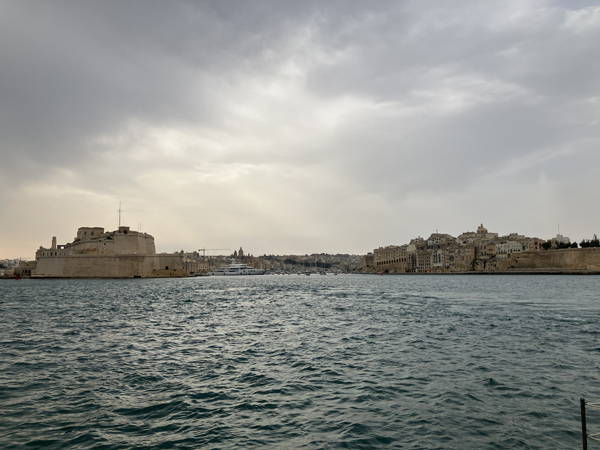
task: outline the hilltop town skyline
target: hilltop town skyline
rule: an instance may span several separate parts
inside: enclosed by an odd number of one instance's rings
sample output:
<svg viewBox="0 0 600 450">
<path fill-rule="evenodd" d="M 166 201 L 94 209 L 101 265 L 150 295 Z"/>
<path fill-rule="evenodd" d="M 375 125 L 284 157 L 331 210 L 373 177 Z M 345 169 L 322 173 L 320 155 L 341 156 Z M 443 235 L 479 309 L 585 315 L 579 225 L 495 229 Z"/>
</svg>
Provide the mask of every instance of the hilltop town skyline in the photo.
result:
<svg viewBox="0 0 600 450">
<path fill-rule="evenodd" d="M 516 233 L 502 234 L 489 230 L 481 223 L 475 231 L 465 231 L 456 236 L 437 231 L 426 238 L 418 236 L 405 243 L 394 243 L 376 248 L 362 255 L 344 253 L 330 254 L 325 252 L 308 254 L 264 254 L 256 256 L 241 247 L 228 254 L 225 248 L 182 249 L 178 251 L 157 253 L 154 236 L 121 225 L 115 232 L 99 227 L 80 227 L 73 242 L 60 243 L 54 235 L 49 247 L 39 246 L 33 259 L 0 259 L 0 276 L 11 277 L 13 273 L 27 277 L 138 276 L 144 277 L 185 276 L 209 273 L 230 263 L 241 262 L 255 269 L 277 274 L 332 271 L 336 273 L 473 273 L 478 272 L 543 271 L 547 273 L 598 273 L 600 269 L 600 241 L 596 235 L 578 242 L 560 234 L 548 239 Z"/>
<path fill-rule="evenodd" d="M 291 256 L 328 255 L 340 254 L 349 255 L 363 255 L 372 251 L 372 249 L 400 245 L 406 245 L 406 243 L 421 239 L 425 236 L 436 234 L 454 236 L 471 232 L 464 230 L 458 233 L 452 234 L 437 229 L 428 233 L 424 232 L 419 233 L 403 241 L 399 239 L 373 246 L 361 252 L 343 251 L 327 251 L 327 249 L 318 249 L 314 251 L 279 252 L 275 251 L 264 251 L 260 249 L 250 252 L 251 254 L 265 256 Z M 226 248 L 218 245 L 212 246 L 201 246 L 197 244 L 181 246 L 181 250 L 185 249 L 185 253 L 203 251 L 206 256 L 217 256 L 230 257 L 235 256 L 229 250 L 237 251 L 237 248 L 243 248 L 243 245 L 231 245 Z M 36 258 L 34 256 L 36 247 L 47 245 L 49 242 L 42 242 L 33 249 L 29 249 L 23 252 L 19 255 L 10 255 L 0 254 L 0 260 L 32 260 Z M 555 236 L 562 236 L 560 224 L 557 224 L 556 235 L 541 237 L 542 235 L 534 233 L 531 235 L 540 236 L 541 242 L 549 241 L 556 238 Z M 160 243 L 157 247 L 157 252 L 170 253 L 179 251 L 177 247 L 171 247 Z M 574 237 L 564 236 L 572 242 L 578 243 L 583 240 L 591 240 L 596 233 L 589 233 L 588 235 L 580 237 Z M 509 232 L 495 232 L 495 236 L 501 236 L 520 235 L 519 231 L 513 231 Z M 122 212 L 119 207 L 118 214 L 113 218 L 112 222 L 118 223 L 122 220 L 124 226 L 128 222 L 119 217 Z M 138 222 L 136 227 L 131 230 L 142 231 L 142 223 Z M 398 236 L 405 236 L 408 234 L 399 230 Z M 60 238 L 63 242 L 69 242 L 74 238 L 68 238 L 64 239 Z M 479 228 L 483 226 L 483 221 L 479 226 L 474 228 Z M 106 227 L 107 231 L 112 228 Z M 21 241 L 16 244 L 22 244 Z"/>
<path fill-rule="evenodd" d="M 365 251 L 356 253 L 340 251 L 336 252 L 321 251 L 305 252 L 267 252 L 259 250 L 252 252 L 246 252 L 246 255 L 287 257 L 285 256 L 298 256 L 335 255 L 364 255 L 373 251 L 372 249 L 383 248 L 397 246 L 404 246 L 428 239 L 421 237 L 429 235 L 426 233 L 421 233 L 404 242 L 397 240 L 377 246 L 373 246 L 369 249 Z M 195 253 L 200 254 L 201 251 L 204 256 L 223 257 L 237 257 L 238 249 L 234 246 L 226 248 L 220 247 L 207 247 L 195 248 L 195 245 L 180 248 L 188 254 Z M 569 242 L 574 244 L 594 238 L 596 234 L 592 232 L 589 236 L 579 239 L 560 234 L 560 226 L 558 223 L 557 228 L 557 233 L 555 236 L 541 237 L 534 237 L 530 239 L 540 240 L 540 243 L 554 241 L 558 238 L 564 238 Z M 430 236 L 450 236 L 448 237 L 467 235 L 477 233 L 474 231 L 464 230 L 460 233 L 455 234 L 440 232 L 437 228 L 434 232 L 429 233 Z M 495 239 L 504 237 L 506 239 L 512 236 L 526 236 L 514 231 L 507 233 L 502 233 L 494 232 Z M 33 256 L 28 257 L 18 256 L 6 256 L 0 254 L 0 260 L 16 260 L 20 259 L 29 260 L 34 260 Z M 169 253 L 174 252 L 178 252 L 179 250 L 162 245 L 157 245 L 157 251 Z M 485 229 L 482 222 L 476 230 Z M 139 222 L 137 231 L 143 231 L 140 223 Z M 64 242 L 69 242 L 73 239 L 63 239 Z M 239 251 L 243 251 L 243 246 L 239 246 Z M 48 244 L 45 242 L 40 245 Z"/>
</svg>

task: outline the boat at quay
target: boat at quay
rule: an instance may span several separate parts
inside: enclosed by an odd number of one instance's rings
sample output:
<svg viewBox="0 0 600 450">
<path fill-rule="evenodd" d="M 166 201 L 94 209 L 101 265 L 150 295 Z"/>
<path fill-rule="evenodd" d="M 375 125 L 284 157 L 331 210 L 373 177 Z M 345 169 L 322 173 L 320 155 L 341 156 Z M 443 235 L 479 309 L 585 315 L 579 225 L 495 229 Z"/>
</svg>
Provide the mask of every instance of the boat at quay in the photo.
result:
<svg viewBox="0 0 600 450">
<path fill-rule="evenodd" d="M 218 276 L 224 276 L 247 275 L 261 275 L 265 274 L 266 270 L 264 269 L 256 269 L 246 265 L 247 264 L 230 264 L 229 266 L 225 266 L 218 268 L 211 272 L 209 272 L 209 275 Z"/>
</svg>

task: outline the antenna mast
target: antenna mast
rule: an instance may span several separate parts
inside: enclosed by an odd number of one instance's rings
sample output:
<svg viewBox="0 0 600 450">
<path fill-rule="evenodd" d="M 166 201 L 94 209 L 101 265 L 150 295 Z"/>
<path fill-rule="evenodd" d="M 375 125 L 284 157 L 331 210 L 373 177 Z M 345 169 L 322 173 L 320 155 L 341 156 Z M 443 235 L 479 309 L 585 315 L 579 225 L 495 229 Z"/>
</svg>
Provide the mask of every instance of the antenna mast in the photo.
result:
<svg viewBox="0 0 600 450">
<path fill-rule="evenodd" d="M 119 207 L 118 211 L 119 215 L 119 229 L 121 226 L 121 214 L 123 211 L 121 208 L 121 202 L 119 202 Z"/>
</svg>

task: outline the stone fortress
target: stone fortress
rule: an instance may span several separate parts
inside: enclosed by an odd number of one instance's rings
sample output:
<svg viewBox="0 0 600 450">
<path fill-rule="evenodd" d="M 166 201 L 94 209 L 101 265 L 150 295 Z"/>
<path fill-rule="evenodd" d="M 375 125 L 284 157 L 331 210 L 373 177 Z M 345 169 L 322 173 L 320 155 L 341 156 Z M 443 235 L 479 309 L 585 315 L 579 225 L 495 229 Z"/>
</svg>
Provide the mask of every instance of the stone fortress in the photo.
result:
<svg viewBox="0 0 600 450">
<path fill-rule="evenodd" d="M 119 226 L 118 230 L 106 232 L 100 227 L 83 227 L 78 229 L 76 237 L 73 242 L 57 246 L 56 237 L 52 238 L 51 248 L 41 247 L 36 251 L 36 261 L 22 261 L 19 268 L 21 276 L 36 278 L 141 278 L 152 277 L 189 276 L 189 272 L 183 269 L 181 254 L 156 254 L 153 236 L 146 233 L 132 231 L 128 226 Z"/>
<path fill-rule="evenodd" d="M 434 233 L 427 240 L 420 237 L 411 240 L 409 244 L 398 246 L 393 245 L 379 248 L 363 257 L 360 266 L 360 271 L 367 273 L 472 273 L 478 272 L 529 273 L 600 273 L 600 248 L 577 248 L 577 243 L 571 243 L 569 238 L 559 234 L 548 241 L 535 237 L 527 237 L 516 232 L 502 237 L 497 233 L 491 233 L 481 224 L 475 232 L 466 232 L 456 237 L 446 234 Z"/>
</svg>

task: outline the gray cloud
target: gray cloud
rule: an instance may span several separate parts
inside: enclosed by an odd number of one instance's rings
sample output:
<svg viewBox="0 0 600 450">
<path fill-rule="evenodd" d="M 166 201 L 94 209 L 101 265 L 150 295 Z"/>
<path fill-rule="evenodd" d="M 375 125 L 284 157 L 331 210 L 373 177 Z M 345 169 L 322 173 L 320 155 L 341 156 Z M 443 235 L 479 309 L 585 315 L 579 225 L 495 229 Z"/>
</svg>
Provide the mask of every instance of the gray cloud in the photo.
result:
<svg viewBox="0 0 600 450">
<path fill-rule="evenodd" d="M 600 108 L 599 72 L 600 10 L 593 2 L 378 2 L 367 6 L 362 2 L 104 2 L 100 3 L 4 1 L 0 13 L 0 175 L 2 182 L 0 207 L 13 222 L 0 233 L 0 253 L 31 253 L 53 233 L 67 241 L 76 227 L 95 221 L 104 226 L 119 199 L 126 201 L 133 221 L 142 220 L 165 248 L 250 245 L 252 253 L 331 251 L 365 252 L 375 246 L 401 242 L 439 227 L 457 233 L 482 221 L 501 232 L 522 231 L 548 237 L 559 221 L 577 239 L 597 231 L 599 215 L 587 208 L 600 184 L 597 179 Z M 24 221 L 30 223 L 26 240 L 8 243 Z M 40 214 L 47 219 L 43 227 L 35 226 Z"/>
</svg>

